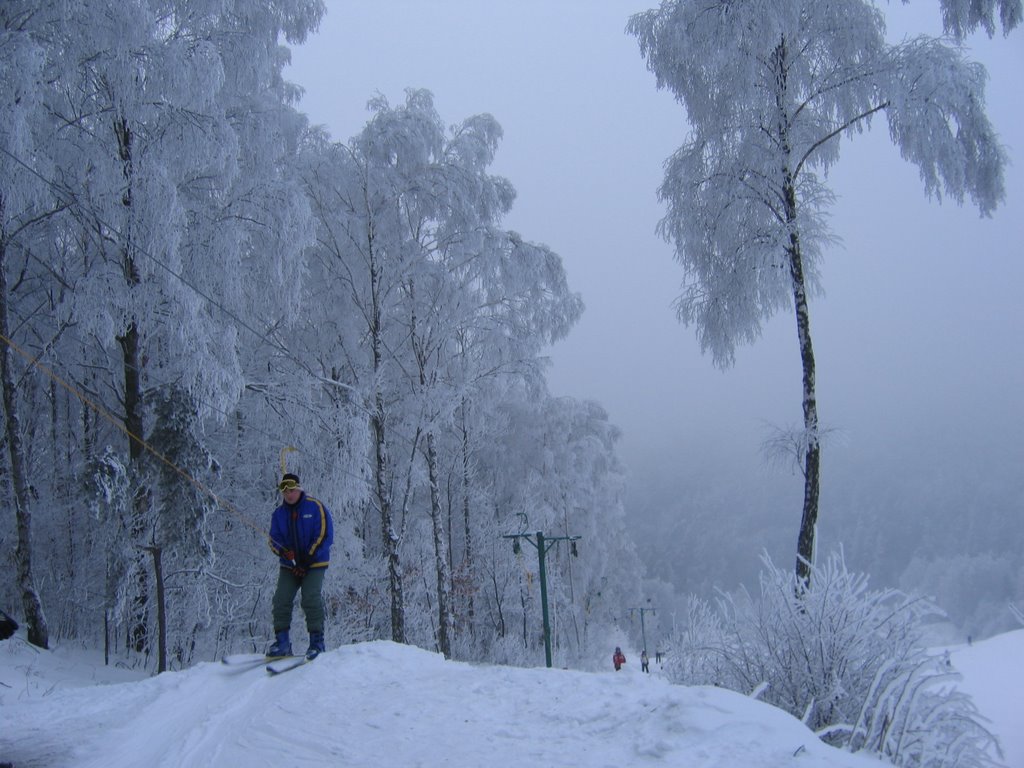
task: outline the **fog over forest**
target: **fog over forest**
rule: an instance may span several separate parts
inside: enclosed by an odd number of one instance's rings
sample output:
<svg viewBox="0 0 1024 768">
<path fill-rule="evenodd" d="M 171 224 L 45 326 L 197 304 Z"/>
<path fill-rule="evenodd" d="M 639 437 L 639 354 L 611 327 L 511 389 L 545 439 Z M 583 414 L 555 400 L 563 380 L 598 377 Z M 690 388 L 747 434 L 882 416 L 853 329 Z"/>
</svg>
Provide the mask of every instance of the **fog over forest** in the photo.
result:
<svg viewBox="0 0 1024 768">
<path fill-rule="evenodd" d="M 42 649 L 71 640 L 160 673 L 241 650 L 263 654 L 293 619 L 268 609 L 275 582 L 331 565 L 322 593 L 327 648 L 386 638 L 468 662 L 589 668 L 612 647 L 678 649 L 679 681 L 719 682 L 718 669 L 693 669 L 686 645 L 702 633 L 728 640 L 705 600 L 773 583 L 778 618 L 800 601 L 803 622 L 779 622 L 794 650 L 825 626 L 807 607 L 847 612 L 846 597 L 874 618 L 872 639 L 900 639 L 901 678 L 915 676 L 921 599 L 890 612 L 891 587 L 934 597 L 950 618 L 932 631 L 945 643 L 1011 629 L 1024 603 L 1023 390 L 1024 106 L 1019 97 L 1021 0 L 941 0 L 945 12 L 1010 14 L 965 41 L 936 37 L 952 23 L 927 3 L 721 2 L 717 16 L 701 3 L 553 2 L 549 0 L 203 3 L 186 0 L 20 0 L 0 4 L 0 363 L 4 424 L 1 608 L 23 624 L 26 641 Z M 315 553 L 268 524 L 281 510 L 283 473 L 321 503 Z M 821 704 L 819 725 L 842 721 L 825 667 L 802 690 Z M 977 109 L 984 73 L 967 55 L 988 67 L 986 110 Z M 862 573 L 883 593 L 864 595 Z M 764 681 L 733 679 L 747 692 Z M 885 629 L 897 614 L 907 632 Z"/>
<path fill-rule="evenodd" d="M 594 688 L 644 690 L 656 674 L 675 684 L 666 707 L 639 693 L 642 711 L 674 734 L 693 733 L 705 693 L 725 689 L 786 711 L 812 739 L 905 768 L 987 768 L 998 764 L 998 737 L 959 680 L 951 652 L 1024 624 L 1024 317 L 1019 294 L 1024 281 L 1024 103 L 1019 98 L 1024 0 L 942 0 L 938 3 L 794 0 L 667 0 L 648 10 L 634 0 L 432 0 L 205 2 L 190 0 L 6 0 L 0 4 L 0 477 L 6 513 L 0 516 L 0 640 L 47 661 L 66 645 L 156 677 L 105 702 L 97 734 L 116 735 L 111 706 L 149 699 L 155 724 L 177 708 L 158 683 L 212 680 L 259 669 L 293 680 L 359 671 L 359 655 L 401 653 L 409 664 L 396 680 L 435 670 L 531 667 L 538 695 L 579 726 L 573 702 L 557 696 L 563 670 L 602 670 Z M 614 704 L 592 718 L 602 733 L 637 733 L 640 762 L 664 758 L 664 739 Z M 30 689 L 7 684 L 24 723 L 18 755 L 78 757 L 67 736 L 36 749 Z M 802 737 L 755 748 L 777 764 L 812 759 Z M 271 727 L 255 747 L 296 755 L 293 735 Z M 376 733 L 389 696 L 363 706 Z M 196 723 L 181 721 L 175 739 L 195 747 Z M 484 733 L 480 721 L 459 718 L 459 731 Z"/>
<path fill-rule="evenodd" d="M 568 337 L 551 347 L 550 391 L 599 402 L 622 433 L 618 448 L 628 476 L 625 500 L 629 530 L 652 578 L 668 580 L 679 595 L 756 585 L 762 550 L 783 566 L 794 560 L 803 481 L 795 465 L 768 461 L 761 447 L 777 428 L 792 428 L 800 419 L 800 364 L 791 310 L 768 321 L 761 339 L 738 350 L 735 367 L 717 371 L 671 308 L 684 274 L 654 230 L 665 209 L 655 198 L 665 161 L 686 138 L 685 112 L 668 93 L 657 90 L 632 37 L 623 32 L 627 18 L 647 6 L 620 1 L 589 5 L 530 2 L 474 4 L 454 1 L 423 8 L 395 1 L 359 7 L 332 2 L 318 34 L 296 49 L 287 75 L 306 90 L 299 107 L 341 139 L 356 131 L 364 116 L 357 107 L 377 91 L 396 101 L 406 87 L 429 87 L 447 120 L 478 112 L 492 113 L 505 130 L 494 167 L 513 182 L 518 194 L 507 223 L 548 244 L 564 259 L 571 289 L 581 292 L 587 311 Z M 1006 200 L 989 220 L 972 207 L 926 199 L 916 168 L 900 158 L 882 123 L 844 148 L 828 179 L 838 198 L 830 225 L 841 242 L 824 255 L 822 277 L 825 294 L 811 302 L 822 424 L 831 431 L 823 453 L 819 553 L 842 546 L 849 567 L 869 573 L 873 583 L 932 594 L 951 615 L 953 636 L 985 635 L 1015 626 L 1006 604 L 1024 601 L 1024 445 L 1019 438 L 1024 426 L 1024 316 L 1018 296 L 1024 273 L 1019 244 L 1024 236 L 1024 115 L 1016 92 L 1024 55 L 1019 35 L 975 33 L 968 51 L 988 68 L 987 111 L 1009 153 Z M 939 13 L 926 4 L 882 5 L 892 37 L 940 31 Z M 637 606 L 673 602 L 667 592 L 652 585 Z M 656 616 L 667 634 L 676 607 Z"/>
</svg>

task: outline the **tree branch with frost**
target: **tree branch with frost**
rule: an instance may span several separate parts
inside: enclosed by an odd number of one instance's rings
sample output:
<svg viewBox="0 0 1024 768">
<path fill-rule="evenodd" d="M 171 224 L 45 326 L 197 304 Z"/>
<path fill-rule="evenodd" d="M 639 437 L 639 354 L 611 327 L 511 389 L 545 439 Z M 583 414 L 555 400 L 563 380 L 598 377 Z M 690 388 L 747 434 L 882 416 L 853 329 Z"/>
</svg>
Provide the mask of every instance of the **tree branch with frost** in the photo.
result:
<svg viewBox="0 0 1024 768">
<path fill-rule="evenodd" d="M 889 106 L 889 102 L 886 101 L 852 118 L 846 122 L 820 138 L 811 144 L 797 163 L 794 172 L 794 177 L 799 175 L 805 163 L 813 156 L 817 149 L 839 135 L 856 125 L 868 119 L 876 113 L 885 109 Z"/>
<path fill-rule="evenodd" d="M 771 466 L 784 467 L 793 466 L 794 470 L 803 473 L 804 469 L 802 459 L 806 452 L 809 440 L 813 437 L 809 431 L 803 428 L 793 427 L 786 428 L 768 424 L 770 435 L 761 443 L 761 453 L 767 464 Z M 814 437 L 819 443 L 824 444 L 832 437 L 841 434 L 836 428 L 824 428 L 820 426 L 815 430 Z"/>
</svg>

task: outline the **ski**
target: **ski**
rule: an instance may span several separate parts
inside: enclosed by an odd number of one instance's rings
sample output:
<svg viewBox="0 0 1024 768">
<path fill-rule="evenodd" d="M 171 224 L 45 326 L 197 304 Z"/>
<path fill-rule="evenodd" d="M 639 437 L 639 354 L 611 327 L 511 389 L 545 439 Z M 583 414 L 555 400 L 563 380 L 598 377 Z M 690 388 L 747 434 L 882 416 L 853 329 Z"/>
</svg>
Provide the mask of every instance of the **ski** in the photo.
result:
<svg viewBox="0 0 1024 768">
<path fill-rule="evenodd" d="M 222 657 L 221 662 L 227 665 L 242 665 L 254 663 L 267 658 L 264 654 L 248 653 L 239 653 L 235 654 L 228 654 Z"/>
<path fill-rule="evenodd" d="M 288 656 L 268 656 L 264 654 L 251 653 L 226 654 L 221 660 L 223 664 L 231 666 L 258 666 L 265 663 L 289 658 L 292 658 Z"/>
<path fill-rule="evenodd" d="M 305 656 L 294 656 L 292 657 L 285 657 L 272 661 L 266 665 L 266 669 L 269 674 L 274 675 L 282 673 L 298 667 L 314 660 Z"/>
</svg>

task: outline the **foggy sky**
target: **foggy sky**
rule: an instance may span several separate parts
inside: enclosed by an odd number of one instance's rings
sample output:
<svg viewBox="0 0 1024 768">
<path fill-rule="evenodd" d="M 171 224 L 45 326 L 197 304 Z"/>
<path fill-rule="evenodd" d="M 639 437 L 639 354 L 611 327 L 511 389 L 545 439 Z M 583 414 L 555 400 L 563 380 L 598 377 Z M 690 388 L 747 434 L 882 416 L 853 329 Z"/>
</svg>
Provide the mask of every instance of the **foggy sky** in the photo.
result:
<svg viewBox="0 0 1024 768">
<path fill-rule="evenodd" d="M 331 0 L 319 33 L 294 52 L 285 77 L 307 90 L 299 108 L 344 142 L 367 123 L 366 102 L 378 92 L 400 105 L 407 87 L 429 89 L 443 121 L 453 124 L 480 112 L 493 114 L 505 131 L 492 172 L 509 177 L 519 196 L 504 226 L 553 249 L 563 259 L 571 289 L 581 293 L 587 308 L 578 326 L 551 350 L 551 393 L 598 401 L 624 433 L 619 452 L 632 478 L 643 478 L 698 459 L 757 472 L 767 425 L 800 426 L 801 374 L 794 317 L 784 312 L 767 324 L 761 341 L 738 349 L 736 366 L 718 371 L 671 309 L 684 273 L 654 229 L 664 210 L 655 197 L 664 161 L 686 138 L 685 112 L 668 93 L 657 91 L 633 38 L 623 33 L 627 17 L 656 3 L 576 0 L 379 0 L 367 4 Z M 1017 94 L 1024 65 L 1024 29 L 1005 37 L 971 39 L 974 56 L 989 68 L 988 113 L 1011 157 L 1005 202 L 992 219 L 981 219 L 975 208 L 926 199 L 916 171 L 889 143 L 884 119 L 876 121 L 872 133 L 844 146 L 829 183 L 839 196 L 831 225 L 844 244 L 827 252 L 823 261 L 824 295 L 811 303 L 811 325 L 817 360 L 819 409 L 823 425 L 840 429 L 844 445 L 881 453 L 892 440 L 918 439 L 932 450 L 955 452 L 997 442 L 1024 458 L 1020 436 L 1024 430 L 1024 317 L 1020 294 L 1024 281 L 1024 109 Z M 939 11 L 932 3 L 919 3 L 915 9 L 882 3 L 892 30 L 910 20 L 918 32 L 939 33 Z"/>
</svg>

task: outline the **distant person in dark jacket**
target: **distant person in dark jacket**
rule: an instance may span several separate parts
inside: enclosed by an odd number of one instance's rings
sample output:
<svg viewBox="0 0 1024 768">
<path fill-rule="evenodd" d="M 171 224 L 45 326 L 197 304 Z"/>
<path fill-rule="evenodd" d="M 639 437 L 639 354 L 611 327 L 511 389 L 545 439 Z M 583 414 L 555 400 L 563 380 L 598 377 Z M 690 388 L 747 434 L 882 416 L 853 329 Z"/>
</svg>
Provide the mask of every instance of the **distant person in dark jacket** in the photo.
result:
<svg viewBox="0 0 1024 768">
<path fill-rule="evenodd" d="M 641 668 L 644 673 L 649 673 L 649 659 L 645 649 L 641 653 L 640 661 L 641 659 Z"/>
<path fill-rule="evenodd" d="M 0 640 L 5 640 L 11 637 L 19 627 L 18 623 L 10 616 L 0 609 Z"/>
<path fill-rule="evenodd" d="M 620 647 L 616 647 L 613 656 L 613 664 L 616 671 L 618 671 L 621 669 L 622 665 L 626 663 L 626 659 Z"/>
<path fill-rule="evenodd" d="M 267 652 L 267 656 L 291 656 L 292 650 L 289 635 L 295 596 L 301 590 L 300 603 L 304 613 L 309 637 L 309 647 L 306 653 L 307 658 L 313 658 L 325 650 L 322 587 L 333 541 L 333 524 L 330 511 L 322 502 L 306 494 L 296 474 L 286 473 L 278 485 L 284 501 L 273 512 L 269 536 L 271 549 L 278 556 L 280 565 L 276 590 L 272 601 L 275 642 Z"/>
</svg>

